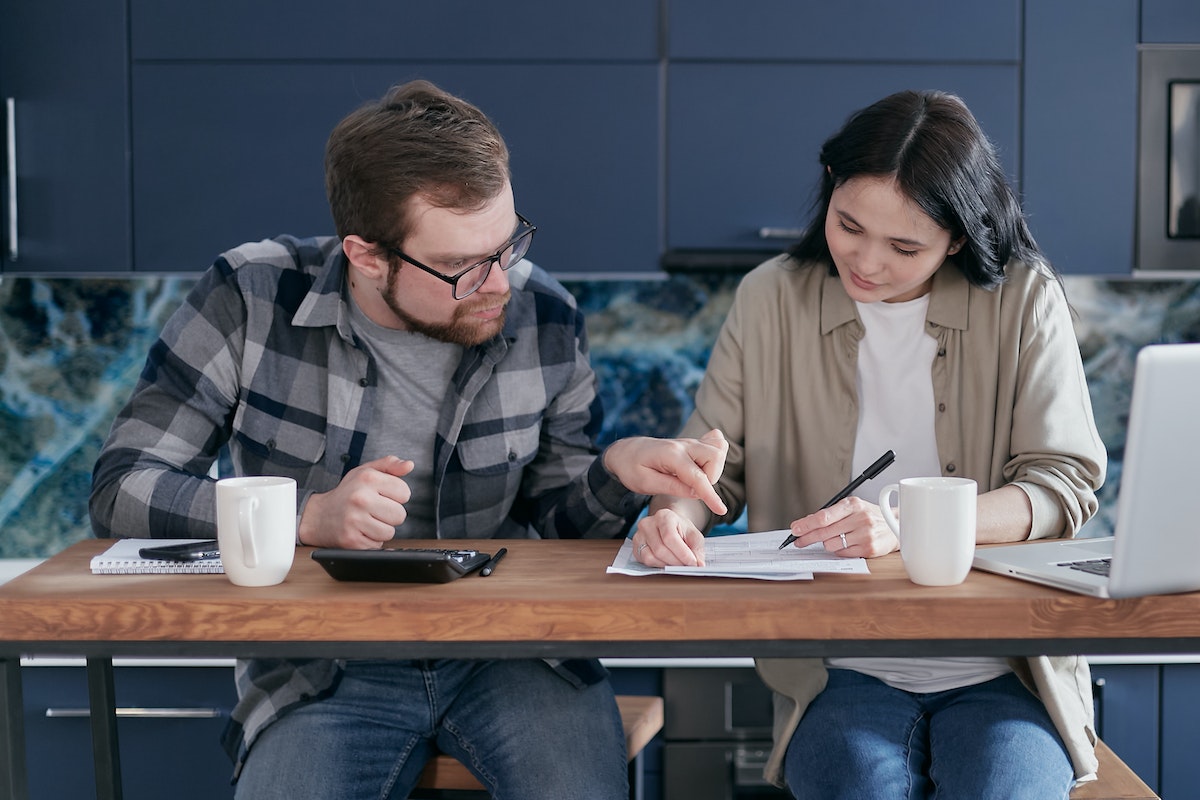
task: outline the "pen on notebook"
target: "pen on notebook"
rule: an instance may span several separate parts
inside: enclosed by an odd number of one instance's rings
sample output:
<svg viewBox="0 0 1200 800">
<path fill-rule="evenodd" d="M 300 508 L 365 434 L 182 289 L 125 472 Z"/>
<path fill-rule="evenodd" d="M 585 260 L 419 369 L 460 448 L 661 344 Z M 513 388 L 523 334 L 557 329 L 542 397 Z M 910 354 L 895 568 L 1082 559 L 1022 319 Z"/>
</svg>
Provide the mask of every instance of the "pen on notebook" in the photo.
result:
<svg viewBox="0 0 1200 800">
<path fill-rule="evenodd" d="M 483 566 L 480 572 L 481 576 L 489 576 L 494 570 L 497 565 L 507 552 L 507 548 L 501 547 Z"/>
<path fill-rule="evenodd" d="M 848 496 L 864 482 L 875 477 L 895 461 L 895 455 L 892 450 L 888 450 L 862 473 L 822 506 L 821 509 L 828 508 Z M 797 536 L 790 534 L 777 549 L 782 549 L 796 540 Z"/>
</svg>

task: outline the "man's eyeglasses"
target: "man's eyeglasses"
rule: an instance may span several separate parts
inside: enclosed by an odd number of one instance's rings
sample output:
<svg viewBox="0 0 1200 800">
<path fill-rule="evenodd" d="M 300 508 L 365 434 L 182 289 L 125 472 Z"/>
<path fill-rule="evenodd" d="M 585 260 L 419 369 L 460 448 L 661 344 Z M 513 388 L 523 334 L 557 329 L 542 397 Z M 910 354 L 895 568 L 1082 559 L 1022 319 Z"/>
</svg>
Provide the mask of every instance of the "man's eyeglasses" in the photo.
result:
<svg viewBox="0 0 1200 800">
<path fill-rule="evenodd" d="M 387 247 L 390 252 L 401 259 L 445 282 L 451 284 L 454 298 L 460 300 L 474 293 L 486 282 L 492 266 L 498 264 L 502 270 L 506 271 L 521 260 L 528 252 L 536 227 L 517 212 L 520 225 L 514 236 L 495 254 L 464 269 L 453 275 L 449 275 L 422 264 L 395 247 Z"/>
</svg>

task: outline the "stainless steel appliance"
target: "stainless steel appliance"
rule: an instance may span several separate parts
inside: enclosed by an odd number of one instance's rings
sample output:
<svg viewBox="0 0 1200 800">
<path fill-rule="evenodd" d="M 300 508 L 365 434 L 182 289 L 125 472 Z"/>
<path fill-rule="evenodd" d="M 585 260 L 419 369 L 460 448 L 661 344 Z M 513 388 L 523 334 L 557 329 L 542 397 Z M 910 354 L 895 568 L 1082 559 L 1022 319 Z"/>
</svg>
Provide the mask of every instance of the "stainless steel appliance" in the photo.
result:
<svg viewBox="0 0 1200 800">
<path fill-rule="evenodd" d="M 1162 271 L 1200 271 L 1200 44 L 1184 45 L 1144 45 L 1139 48 L 1139 129 L 1138 146 L 1137 269 L 1142 275 Z"/>
<path fill-rule="evenodd" d="M 749 798 L 788 798 L 789 794 L 765 782 L 762 772 L 771 744 L 772 707 L 771 692 L 761 681 L 752 667 L 684 667 L 664 669 L 663 677 L 665 720 L 663 735 L 663 800 L 745 800 Z"/>
</svg>

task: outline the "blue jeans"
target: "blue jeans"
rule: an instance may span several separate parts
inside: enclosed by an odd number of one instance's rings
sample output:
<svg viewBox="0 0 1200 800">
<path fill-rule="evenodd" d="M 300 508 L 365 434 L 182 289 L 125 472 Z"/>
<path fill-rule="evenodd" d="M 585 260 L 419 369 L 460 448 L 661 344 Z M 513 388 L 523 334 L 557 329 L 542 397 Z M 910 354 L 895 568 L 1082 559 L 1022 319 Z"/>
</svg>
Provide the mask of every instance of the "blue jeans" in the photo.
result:
<svg viewBox="0 0 1200 800">
<path fill-rule="evenodd" d="M 237 785 L 236 797 L 251 800 L 321 798 L 399 800 L 408 796 L 429 757 L 438 750 L 456 757 L 476 774 L 495 800 L 625 800 L 629 794 L 623 728 L 610 684 L 606 681 L 578 689 L 539 660 L 449 661 L 350 661 L 332 697 L 297 708 L 267 728 L 253 745 Z"/>
<path fill-rule="evenodd" d="M 789 789 L 798 800 L 820 800 L 836 798 L 907 800 L 934 798 L 984 800 L 1065 800 L 1073 783 L 1073 769 L 1063 743 L 1042 703 L 1011 673 L 981 684 L 939 692 L 915 694 L 890 687 L 878 679 L 849 670 L 832 669 L 826 689 L 808 707 L 788 747 L 783 767 Z"/>
</svg>

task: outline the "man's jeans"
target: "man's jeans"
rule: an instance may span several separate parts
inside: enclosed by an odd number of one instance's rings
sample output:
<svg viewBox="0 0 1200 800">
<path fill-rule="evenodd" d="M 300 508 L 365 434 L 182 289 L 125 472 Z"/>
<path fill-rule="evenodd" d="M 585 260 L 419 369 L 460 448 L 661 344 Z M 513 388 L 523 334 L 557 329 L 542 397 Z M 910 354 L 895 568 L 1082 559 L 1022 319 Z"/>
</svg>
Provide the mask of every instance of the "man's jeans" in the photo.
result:
<svg viewBox="0 0 1200 800">
<path fill-rule="evenodd" d="M 253 745 L 237 786 L 237 797 L 249 800 L 319 798 L 333 800 L 397 799 L 407 797 L 434 750 L 452 755 L 470 767 L 495 800 L 623 800 L 629 796 L 623 729 L 611 687 L 607 680 L 579 690 L 539 660 L 449 661 L 351 661 L 332 697 L 295 709 L 267 728 Z"/>
<path fill-rule="evenodd" d="M 830 669 L 828 687 L 808 707 L 785 755 L 785 775 L 791 793 L 802 800 L 841 798 L 895 800 L 990 800 L 1065 800 L 1073 783 L 1073 769 L 1063 743 L 1042 703 L 1011 673 L 981 684 L 939 692 L 915 694 L 890 687 L 878 679 L 849 670 Z"/>
</svg>

